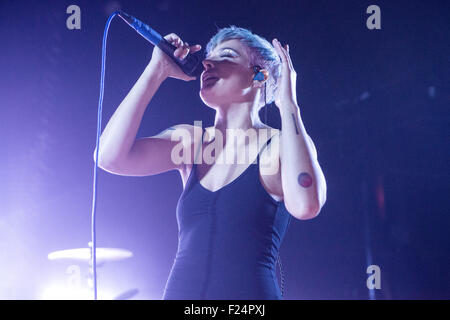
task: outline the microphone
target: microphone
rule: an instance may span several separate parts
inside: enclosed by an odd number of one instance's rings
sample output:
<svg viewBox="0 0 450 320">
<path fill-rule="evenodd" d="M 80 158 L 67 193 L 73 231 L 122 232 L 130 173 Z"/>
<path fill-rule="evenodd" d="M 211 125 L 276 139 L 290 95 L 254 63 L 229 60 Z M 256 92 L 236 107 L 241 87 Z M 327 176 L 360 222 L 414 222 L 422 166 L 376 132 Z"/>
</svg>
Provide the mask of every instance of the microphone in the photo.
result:
<svg viewBox="0 0 450 320">
<path fill-rule="evenodd" d="M 136 18 L 120 10 L 116 12 L 122 19 L 138 33 L 147 40 L 154 45 L 157 46 L 165 53 L 180 67 L 183 72 L 189 76 L 193 76 L 199 78 L 204 69 L 203 65 L 198 55 L 192 54 L 188 54 L 185 59 L 181 60 L 174 56 L 174 52 L 177 48 L 169 42 L 157 32 L 149 26 Z"/>
</svg>

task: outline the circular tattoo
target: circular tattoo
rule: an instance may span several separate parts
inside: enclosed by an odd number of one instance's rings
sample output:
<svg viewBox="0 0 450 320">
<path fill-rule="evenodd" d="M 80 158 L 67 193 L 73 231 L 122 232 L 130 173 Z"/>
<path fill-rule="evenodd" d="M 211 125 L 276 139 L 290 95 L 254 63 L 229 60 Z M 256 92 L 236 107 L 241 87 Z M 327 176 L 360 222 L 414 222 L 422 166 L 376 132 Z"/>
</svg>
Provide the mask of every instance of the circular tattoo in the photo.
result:
<svg viewBox="0 0 450 320">
<path fill-rule="evenodd" d="M 302 187 L 307 188 L 311 186 L 312 184 L 312 178 L 308 173 L 302 172 L 304 173 L 300 173 L 298 177 L 298 182 Z"/>
</svg>

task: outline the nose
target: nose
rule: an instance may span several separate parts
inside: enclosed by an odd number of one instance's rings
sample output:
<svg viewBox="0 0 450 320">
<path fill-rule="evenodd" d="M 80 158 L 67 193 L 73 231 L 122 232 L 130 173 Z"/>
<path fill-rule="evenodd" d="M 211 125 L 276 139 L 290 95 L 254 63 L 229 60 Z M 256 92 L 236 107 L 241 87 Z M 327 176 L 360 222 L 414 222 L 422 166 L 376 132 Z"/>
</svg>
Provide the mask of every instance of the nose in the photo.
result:
<svg viewBox="0 0 450 320">
<path fill-rule="evenodd" d="M 208 59 L 204 59 L 202 62 L 203 66 L 204 66 L 205 70 L 208 70 L 214 67 L 214 65 L 213 61 Z"/>
</svg>

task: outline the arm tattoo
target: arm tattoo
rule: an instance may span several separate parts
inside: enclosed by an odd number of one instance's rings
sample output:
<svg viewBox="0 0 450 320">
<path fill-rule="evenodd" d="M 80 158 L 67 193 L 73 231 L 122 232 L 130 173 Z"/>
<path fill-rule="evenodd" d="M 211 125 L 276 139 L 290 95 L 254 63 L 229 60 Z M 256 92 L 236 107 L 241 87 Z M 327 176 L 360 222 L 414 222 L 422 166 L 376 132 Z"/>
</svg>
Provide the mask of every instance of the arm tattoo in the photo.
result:
<svg viewBox="0 0 450 320">
<path fill-rule="evenodd" d="M 297 127 L 297 122 L 296 124 L 294 113 L 291 113 L 291 114 L 293 121 L 297 136 L 299 133 Z"/>
<path fill-rule="evenodd" d="M 305 188 L 307 188 L 311 186 L 313 181 L 311 176 L 307 173 L 305 172 L 301 172 L 298 177 L 298 181 L 299 185 Z"/>
</svg>

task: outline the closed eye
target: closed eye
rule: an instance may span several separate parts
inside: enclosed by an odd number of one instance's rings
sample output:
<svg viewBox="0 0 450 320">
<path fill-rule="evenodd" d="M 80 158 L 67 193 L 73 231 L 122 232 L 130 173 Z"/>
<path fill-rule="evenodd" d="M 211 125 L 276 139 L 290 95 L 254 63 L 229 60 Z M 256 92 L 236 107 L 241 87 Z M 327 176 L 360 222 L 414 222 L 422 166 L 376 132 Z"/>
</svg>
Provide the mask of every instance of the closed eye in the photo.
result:
<svg viewBox="0 0 450 320">
<path fill-rule="evenodd" d="M 228 48 L 224 48 L 221 54 L 221 57 L 229 57 L 234 58 L 235 56 L 232 51 L 233 50 L 231 50 Z"/>
<path fill-rule="evenodd" d="M 219 57 L 226 57 L 235 58 L 239 56 L 239 55 L 232 54 L 234 53 L 228 48 L 224 48 L 221 53 Z M 212 57 L 210 56 L 208 57 L 206 57 L 206 59 L 210 59 Z"/>
</svg>

